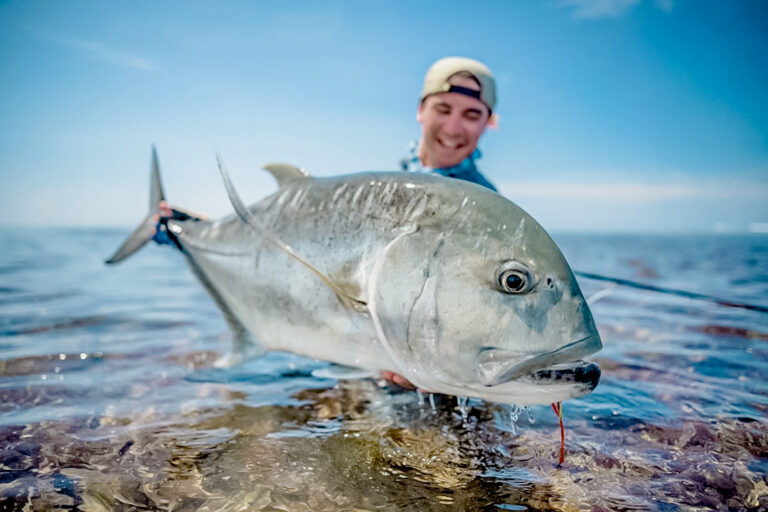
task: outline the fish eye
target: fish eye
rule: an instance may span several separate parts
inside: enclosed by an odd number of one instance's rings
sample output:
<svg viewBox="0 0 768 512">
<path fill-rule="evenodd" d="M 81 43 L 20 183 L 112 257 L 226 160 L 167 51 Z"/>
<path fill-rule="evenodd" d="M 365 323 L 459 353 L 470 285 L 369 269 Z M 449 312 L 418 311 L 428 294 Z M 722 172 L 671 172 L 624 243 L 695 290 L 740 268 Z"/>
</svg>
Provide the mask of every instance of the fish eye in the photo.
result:
<svg viewBox="0 0 768 512">
<path fill-rule="evenodd" d="M 508 262 L 497 269 L 497 281 L 500 291 L 507 294 L 522 294 L 528 292 L 532 287 L 532 278 L 530 273 L 527 268 L 520 264 L 515 262 Z"/>
</svg>

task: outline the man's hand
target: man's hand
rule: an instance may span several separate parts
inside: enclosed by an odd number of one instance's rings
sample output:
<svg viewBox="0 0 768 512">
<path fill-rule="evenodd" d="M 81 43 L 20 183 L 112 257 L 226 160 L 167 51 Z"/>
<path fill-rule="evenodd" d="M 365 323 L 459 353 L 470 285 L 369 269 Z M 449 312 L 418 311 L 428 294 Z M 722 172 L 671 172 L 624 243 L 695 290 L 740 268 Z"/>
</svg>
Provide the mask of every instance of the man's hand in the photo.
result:
<svg viewBox="0 0 768 512">
<path fill-rule="evenodd" d="M 169 218 L 173 217 L 173 208 L 165 201 L 163 200 L 158 203 L 158 217 L 165 217 Z"/>
<path fill-rule="evenodd" d="M 400 375 L 390 371 L 382 371 L 381 374 L 382 378 L 388 382 L 409 390 L 415 390 L 416 388 L 412 383 Z"/>
</svg>

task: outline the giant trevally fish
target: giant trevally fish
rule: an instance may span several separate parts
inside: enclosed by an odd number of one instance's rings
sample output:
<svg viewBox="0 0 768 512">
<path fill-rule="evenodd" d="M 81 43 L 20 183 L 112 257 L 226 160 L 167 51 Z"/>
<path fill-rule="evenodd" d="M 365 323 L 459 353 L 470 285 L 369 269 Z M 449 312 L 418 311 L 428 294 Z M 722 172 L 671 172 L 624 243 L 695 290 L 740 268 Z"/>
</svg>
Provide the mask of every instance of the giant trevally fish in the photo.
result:
<svg viewBox="0 0 768 512">
<path fill-rule="evenodd" d="M 156 153 L 153 148 L 149 215 L 107 263 L 116 263 L 136 252 L 148 239 L 162 237 L 174 244 L 223 313 L 235 337 L 235 355 L 270 350 L 287 351 L 370 372 L 392 371 L 425 391 L 516 404 L 550 403 L 584 395 L 596 387 L 601 372 L 596 364 L 581 359 L 601 349 L 601 341 L 591 313 L 570 268 L 556 244 L 533 218 L 505 197 L 472 183 L 433 175 L 399 172 L 372 172 L 314 179 L 298 168 L 279 163 L 264 167 L 278 180 L 279 190 L 248 208 L 241 202 L 220 160 L 219 167 L 236 214 L 220 220 L 206 220 L 176 208 L 171 215 L 159 215 L 159 205 L 164 199 Z"/>
</svg>

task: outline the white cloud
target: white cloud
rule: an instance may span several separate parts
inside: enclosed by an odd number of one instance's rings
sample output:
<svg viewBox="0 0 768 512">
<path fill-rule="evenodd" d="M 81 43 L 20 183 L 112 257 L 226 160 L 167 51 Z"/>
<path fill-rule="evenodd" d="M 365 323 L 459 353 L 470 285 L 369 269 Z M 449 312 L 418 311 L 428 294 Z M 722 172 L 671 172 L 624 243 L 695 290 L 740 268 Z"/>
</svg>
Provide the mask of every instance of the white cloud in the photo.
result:
<svg viewBox="0 0 768 512">
<path fill-rule="evenodd" d="M 639 3 L 641 0 L 560 0 L 558 4 L 562 7 L 572 9 L 574 17 L 582 19 L 595 19 L 609 17 L 614 18 L 620 16 Z"/>
<path fill-rule="evenodd" d="M 97 60 L 127 67 L 153 71 L 158 69 L 157 65 L 150 60 L 143 57 L 122 52 L 115 50 L 100 42 L 96 41 L 81 39 L 62 40 L 63 43 L 76 48 L 82 49 L 93 58 Z"/>
<path fill-rule="evenodd" d="M 62 46 L 72 48 L 79 51 L 89 58 L 103 62 L 130 68 L 150 71 L 154 71 L 158 69 L 158 65 L 151 60 L 141 56 L 121 51 L 113 48 L 99 41 L 75 37 L 64 36 L 51 33 L 36 29 L 29 28 L 28 30 L 34 35 L 40 39 Z"/>
<path fill-rule="evenodd" d="M 655 0 L 655 6 L 659 9 L 666 12 L 670 12 L 673 10 L 674 6 L 674 1 L 672 0 Z"/>
<path fill-rule="evenodd" d="M 558 0 L 558 6 L 571 10 L 574 17 L 580 19 L 616 18 L 623 15 L 630 10 L 639 4 L 643 0 Z M 654 0 L 653 5 L 660 10 L 669 13 L 674 9 L 674 0 Z"/>
</svg>

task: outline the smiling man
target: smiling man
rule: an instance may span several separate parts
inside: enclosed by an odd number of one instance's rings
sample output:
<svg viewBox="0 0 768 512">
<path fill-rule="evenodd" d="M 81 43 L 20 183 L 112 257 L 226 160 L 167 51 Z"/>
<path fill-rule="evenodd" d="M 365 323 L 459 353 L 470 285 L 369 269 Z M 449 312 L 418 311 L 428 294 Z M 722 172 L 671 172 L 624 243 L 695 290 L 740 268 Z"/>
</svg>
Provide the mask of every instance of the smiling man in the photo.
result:
<svg viewBox="0 0 768 512">
<path fill-rule="evenodd" d="M 481 156 L 476 144 L 487 127 L 496 127 L 496 117 L 493 113 L 496 101 L 495 81 L 489 68 L 476 60 L 459 57 L 446 57 L 435 62 L 426 73 L 416 120 L 422 125 L 422 137 L 418 147 L 414 147 L 414 154 L 403 162 L 403 169 L 413 171 L 431 171 L 445 176 L 474 182 L 491 189 L 497 190 L 477 169 L 475 161 Z"/>
</svg>

